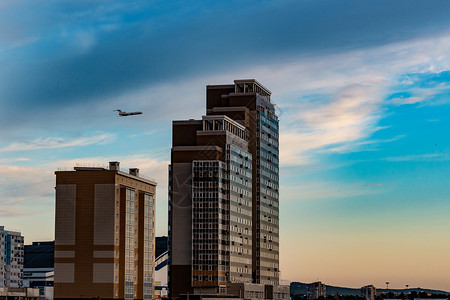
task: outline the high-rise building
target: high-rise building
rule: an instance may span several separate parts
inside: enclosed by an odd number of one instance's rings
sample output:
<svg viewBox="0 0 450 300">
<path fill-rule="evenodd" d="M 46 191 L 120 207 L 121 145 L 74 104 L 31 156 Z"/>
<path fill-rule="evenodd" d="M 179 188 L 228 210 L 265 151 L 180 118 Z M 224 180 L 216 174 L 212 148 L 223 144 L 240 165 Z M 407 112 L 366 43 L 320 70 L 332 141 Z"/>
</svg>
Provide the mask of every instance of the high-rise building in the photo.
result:
<svg viewBox="0 0 450 300">
<path fill-rule="evenodd" d="M 279 282 L 279 222 L 278 205 L 279 201 L 278 122 L 274 104 L 270 100 L 271 92 L 255 80 L 237 80 L 231 85 L 207 86 L 206 115 L 201 120 L 173 121 L 173 130 L 172 160 L 169 170 L 169 291 L 173 298 L 186 293 L 217 294 L 226 294 L 229 286 L 234 283 L 244 284 L 248 288 L 250 283 L 276 286 Z M 264 291 L 264 287 L 255 288 L 254 293 Z"/>
<path fill-rule="evenodd" d="M 55 265 L 54 299 L 66 298 L 77 299 L 100 297 L 106 299 L 152 299 L 153 291 L 154 256 L 154 219 L 156 184 L 154 180 L 139 175 L 139 169 L 133 168 L 126 172 L 120 170 L 118 162 L 110 162 L 109 169 L 101 167 L 75 167 L 73 171 L 56 171 Z"/>
<path fill-rule="evenodd" d="M 17 288 L 22 287 L 22 279 L 24 259 L 24 238 L 20 232 L 5 230 L 4 226 L 0 226 L 0 287 L 4 287 Z"/>
</svg>

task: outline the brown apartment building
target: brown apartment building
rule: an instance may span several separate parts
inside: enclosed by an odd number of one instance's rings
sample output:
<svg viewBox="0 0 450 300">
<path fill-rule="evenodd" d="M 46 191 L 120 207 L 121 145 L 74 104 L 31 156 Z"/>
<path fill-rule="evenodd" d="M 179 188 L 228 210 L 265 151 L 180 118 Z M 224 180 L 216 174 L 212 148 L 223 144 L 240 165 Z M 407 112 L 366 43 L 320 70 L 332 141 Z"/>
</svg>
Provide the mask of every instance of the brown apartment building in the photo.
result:
<svg viewBox="0 0 450 300">
<path fill-rule="evenodd" d="M 109 168 L 89 167 L 75 167 L 73 171 L 56 171 L 55 265 L 54 299 L 82 299 L 91 298 L 112 299 L 152 299 L 153 290 L 154 256 L 154 236 L 156 181 L 139 176 L 139 169 L 131 169 L 127 172 L 120 171 L 119 162 L 110 162 Z"/>
<path fill-rule="evenodd" d="M 275 112 L 275 106 L 270 99 L 271 92 L 255 80 L 235 80 L 234 84 L 206 86 L 206 115 L 199 120 L 174 121 L 171 160 L 169 171 L 169 294 L 173 298 L 189 295 L 232 296 L 240 297 L 245 294 L 259 295 L 255 298 L 273 297 L 260 295 L 261 291 L 269 290 L 278 297 L 279 271 L 279 169 L 278 117 Z"/>
</svg>

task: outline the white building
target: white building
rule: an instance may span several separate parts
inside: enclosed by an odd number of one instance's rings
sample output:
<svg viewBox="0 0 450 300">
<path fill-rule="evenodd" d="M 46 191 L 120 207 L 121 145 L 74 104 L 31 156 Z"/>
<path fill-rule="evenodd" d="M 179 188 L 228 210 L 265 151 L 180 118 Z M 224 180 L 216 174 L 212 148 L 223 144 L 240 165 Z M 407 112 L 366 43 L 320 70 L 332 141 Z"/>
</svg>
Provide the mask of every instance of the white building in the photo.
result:
<svg viewBox="0 0 450 300">
<path fill-rule="evenodd" d="M 12 231 L 8 231 L 4 229 L 4 226 L 0 226 L 0 287 L 10 287 L 15 288 L 22 287 L 22 276 L 24 260 L 24 239 L 20 232 Z"/>
<path fill-rule="evenodd" d="M 154 279 L 155 293 L 154 298 L 167 298 L 168 296 L 168 251 L 166 251 L 156 258 L 155 263 L 155 281 Z"/>
</svg>

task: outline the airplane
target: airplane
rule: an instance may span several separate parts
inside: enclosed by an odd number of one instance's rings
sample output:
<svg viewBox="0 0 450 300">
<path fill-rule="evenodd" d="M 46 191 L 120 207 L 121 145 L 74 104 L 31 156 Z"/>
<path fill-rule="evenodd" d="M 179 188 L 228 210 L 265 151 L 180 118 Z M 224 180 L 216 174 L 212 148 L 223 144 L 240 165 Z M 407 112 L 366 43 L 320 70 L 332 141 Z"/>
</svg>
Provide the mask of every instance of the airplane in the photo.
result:
<svg viewBox="0 0 450 300">
<path fill-rule="evenodd" d="M 113 111 L 118 111 L 120 117 L 126 116 L 139 115 L 143 113 L 141 112 L 132 112 L 128 113 L 120 110 L 121 109 L 118 109 Z"/>
</svg>

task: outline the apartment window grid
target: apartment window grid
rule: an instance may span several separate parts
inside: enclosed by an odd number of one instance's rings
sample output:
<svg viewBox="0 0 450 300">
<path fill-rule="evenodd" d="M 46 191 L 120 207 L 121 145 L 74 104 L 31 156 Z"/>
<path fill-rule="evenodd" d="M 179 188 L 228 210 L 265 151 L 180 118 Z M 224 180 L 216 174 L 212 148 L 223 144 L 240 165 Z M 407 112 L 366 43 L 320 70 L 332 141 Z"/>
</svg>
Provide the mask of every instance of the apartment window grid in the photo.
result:
<svg viewBox="0 0 450 300">
<path fill-rule="evenodd" d="M 135 232 L 134 228 L 135 206 L 135 189 L 126 188 L 126 217 L 125 224 L 126 228 L 125 237 L 125 299 L 129 300 L 133 299 L 134 295 L 134 252 Z"/>
<path fill-rule="evenodd" d="M 264 283 L 278 285 L 279 281 L 279 242 L 278 238 L 279 216 L 279 160 L 278 119 L 273 110 L 265 106 L 264 101 L 258 101 L 257 126 L 257 164 L 259 169 L 257 173 L 257 213 L 258 215 L 256 227 L 258 231 L 257 233 L 256 248 L 260 263 L 256 267 L 259 283 Z"/>
<path fill-rule="evenodd" d="M 13 288 L 22 286 L 23 263 L 24 255 L 24 238 L 18 232 L 4 231 L 2 226 L 0 229 L 1 234 L 0 237 L 0 287 L 4 286 Z"/>
<path fill-rule="evenodd" d="M 145 194 L 144 197 L 144 275 L 144 300 L 152 299 L 153 295 L 152 281 L 153 265 L 152 249 L 153 231 L 153 210 L 154 200 L 153 195 Z"/>
<path fill-rule="evenodd" d="M 226 247 L 227 241 L 227 235 L 224 231 L 228 222 L 226 217 L 229 209 L 226 203 L 226 165 L 220 161 L 194 161 L 192 170 L 193 174 L 193 207 L 192 211 L 193 223 L 193 249 L 192 284 L 195 286 L 205 286 L 219 285 L 226 282 L 226 278 L 228 250 Z"/>
<path fill-rule="evenodd" d="M 252 282 L 252 158 L 251 154 L 233 145 L 227 145 L 227 152 L 228 171 L 229 185 L 230 225 L 229 239 L 230 237 L 230 267 L 229 278 L 231 282 Z"/>
</svg>

